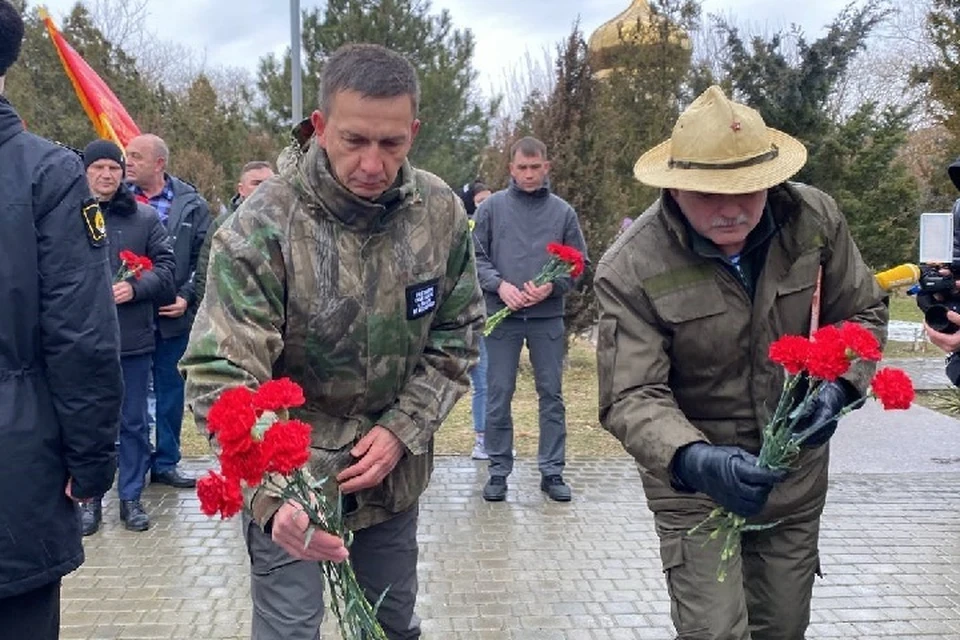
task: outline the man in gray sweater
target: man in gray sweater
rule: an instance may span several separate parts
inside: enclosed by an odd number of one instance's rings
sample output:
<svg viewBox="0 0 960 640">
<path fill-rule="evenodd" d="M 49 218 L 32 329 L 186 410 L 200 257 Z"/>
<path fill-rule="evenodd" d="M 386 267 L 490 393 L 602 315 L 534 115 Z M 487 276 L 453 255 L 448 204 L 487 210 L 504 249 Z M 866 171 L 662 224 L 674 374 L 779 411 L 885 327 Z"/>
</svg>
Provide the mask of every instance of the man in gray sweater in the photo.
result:
<svg viewBox="0 0 960 640">
<path fill-rule="evenodd" d="M 482 492 L 486 501 L 504 501 L 507 493 L 507 477 L 513 468 L 513 426 L 511 406 L 522 347 L 525 341 L 529 351 L 539 398 L 539 437 L 538 465 L 542 476 L 541 489 L 554 501 L 569 501 L 572 493 L 561 477 L 565 462 L 565 409 L 562 396 L 562 371 L 565 348 L 564 297 L 573 287 L 574 281 L 567 276 L 538 287 L 532 281 L 551 257 L 546 250 L 547 243 L 560 243 L 574 247 L 586 256 L 586 247 L 575 211 L 566 201 L 551 193 L 547 176 L 550 168 L 546 146 L 535 138 L 525 137 L 511 147 L 511 183 L 507 189 L 496 193 L 482 203 L 475 216 L 474 240 L 479 281 L 484 292 L 487 314 L 491 315 L 506 306 L 513 311 L 486 339 L 488 362 L 488 388 L 485 445 L 489 460 L 490 477 Z"/>
</svg>

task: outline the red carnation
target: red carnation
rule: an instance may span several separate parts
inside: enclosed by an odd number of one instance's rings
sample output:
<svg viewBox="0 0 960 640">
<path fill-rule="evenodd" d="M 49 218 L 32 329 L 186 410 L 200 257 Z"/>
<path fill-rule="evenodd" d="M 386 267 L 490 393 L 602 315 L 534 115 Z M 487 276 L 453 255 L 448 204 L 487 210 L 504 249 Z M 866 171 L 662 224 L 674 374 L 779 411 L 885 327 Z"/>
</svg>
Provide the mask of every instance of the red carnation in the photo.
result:
<svg viewBox="0 0 960 640">
<path fill-rule="evenodd" d="M 555 256 L 561 261 L 567 263 L 570 267 L 570 274 L 574 279 L 584 272 L 585 262 L 582 253 L 574 247 L 557 243 L 548 243 L 546 248 L 547 252 Z"/>
<path fill-rule="evenodd" d="M 231 517 L 240 511 L 243 505 L 243 498 L 239 483 L 228 479 L 211 470 L 208 475 L 198 480 L 196 489 L 202 511 L 205 515 L 212 516 L 219 512 L 222 519 Z"/>
<path fill-rule="evenodd" d="M 301 421 L 294 420 L 285 422 L 277 422 L 268 429 L 264 437 L 264 449 L 268 452 L 267 471 L 287 475 L 306 464 L 310 456 L 311 426 Z"/>
<path fill-rule="evenodd" d="M 270 380 L 263 383 L 254 394 L 253 405 L 258 412 L 278 410 L 301 406 L 305 403 L 305 399 L 302 388 L 289 378 L 282 378 L 275 380 Z"/>
<path fill-rule="evenodd" d="M 267 469 L 267 460 L 263 443 L 251 439 L 246 447 L 228 450 L 225 446 L 221 451 L 220 460 L 223 473 L 228 479 L 241 480 L 251 487 L 256 486 L 260 484 Z"/>
<path fill-rule="evenodd" d="M 225 454 L 247 450 L 254 443 L 252 433 L 258 417 L 253 405 L 254 393 L 242 386 L 224 390 L 211 407 L 207 417 L 207 423 L 208 431 L 216 437 Z"/>
<path fill-rule="evenodd" d="M 153 264 L 151 260 L 145 256 L 140 256 L 133 252 L 128 250 L 123 250 L 118 253 L 121 262 L 121 266 L 115 277 L 114 283 L 123 281 L 132 276 L 139 280 L 142 276 L 142 272 L 152 270 Z"/>
<path fill-rule="evenodd" d="M 847 347 L 857 356 L 862 359 L 875 362 L 880 360 L 882 356 L 879 342 L 875 336 L 868 330 L 858 323 L 849 322 L 845 322 L 840 327 L 841 336 Z"/>
<path fill-rule="evenodd" d="M 769 359 L 783 366 L 789 374 L 796 375 L 805 369 L 809 356 L 811 348 L 810 340 L 801 336 L 788 335 L 782 337 L 770 345 L 769 352 Z"/>
<path fill-rule="evenodd" d="M 811 376 L 829 381 L 834 381 L 849 370 L 850 362 L 847 356 L 847 346 L 840 331 L 837 327 L 830 325 L 820 329 L 813 334 L 806 368 Z"/>
<path fill-rule="evenodd" d="M 873 392 L 882 404 L 885 410 L 902 409 L 908 409 L 914 399 L 915 394 L 912 382 L 909 377 L 904 371 L 894 368 L 883 368 L 876 373 L 871 383 Z"/>
</svg>

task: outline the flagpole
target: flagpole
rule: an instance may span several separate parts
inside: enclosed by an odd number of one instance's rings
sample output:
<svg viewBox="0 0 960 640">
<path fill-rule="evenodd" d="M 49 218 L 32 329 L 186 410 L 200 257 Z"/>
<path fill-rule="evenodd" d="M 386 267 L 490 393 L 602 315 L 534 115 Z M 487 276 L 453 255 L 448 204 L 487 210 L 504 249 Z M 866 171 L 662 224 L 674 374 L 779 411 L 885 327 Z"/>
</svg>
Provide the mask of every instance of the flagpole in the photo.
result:
<svg viewBox="0 0 960 640">
<path fill-rule="evenodd" d="M 292 117 L 294 126 L 303 119 L 303 104 L 301 70 L 301 51 L 300 4 L 299 0 L 290 0 L 291 12 L 291 62 L 292 92 Z"/>
</svg>

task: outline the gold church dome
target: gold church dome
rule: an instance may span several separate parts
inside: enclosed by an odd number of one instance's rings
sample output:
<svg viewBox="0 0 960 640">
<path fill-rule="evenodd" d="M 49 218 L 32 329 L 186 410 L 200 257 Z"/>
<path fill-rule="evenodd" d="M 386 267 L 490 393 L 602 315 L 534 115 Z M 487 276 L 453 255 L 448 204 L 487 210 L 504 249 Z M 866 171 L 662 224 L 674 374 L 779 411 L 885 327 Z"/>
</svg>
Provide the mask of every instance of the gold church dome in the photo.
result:
<svg viewBox="0 0 960 640">
<path fill-rule="evenodd" d="M 646 0 L 633 0 L 628 8 L 596 29 L 588 40 L 588 48 L 595 71 L 600 76 L 606 76 L 615 65 L 614 59 L 622 47 L 655 44 L 661 41 L 665 31 L 670 42 L 689 48 L 690 44 L 687 34 L 675 26 L 667 25 L 665 30 L 665 18 L 654 14 Z"/>
</svg>

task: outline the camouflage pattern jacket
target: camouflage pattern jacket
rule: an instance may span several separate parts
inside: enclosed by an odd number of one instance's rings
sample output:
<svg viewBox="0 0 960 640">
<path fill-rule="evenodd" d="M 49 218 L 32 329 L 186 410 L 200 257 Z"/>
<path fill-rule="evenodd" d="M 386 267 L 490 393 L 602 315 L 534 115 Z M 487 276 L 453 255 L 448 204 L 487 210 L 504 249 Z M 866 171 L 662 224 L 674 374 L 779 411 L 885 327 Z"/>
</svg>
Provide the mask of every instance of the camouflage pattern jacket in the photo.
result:
<svg viewBox="0 0 960 640">
<path fill-rule="evenodd" d="M 622 234 L 599 262 L 594 283 L 601 309 L 598 345 L 600 418 L 604 427 L 618 438 L 639 464 L 649 507 L 655 512 L 694 513 L 694 523 L 714 506 L 704 495 L 677 493 L 670 484 L 669 469 L 677 449 L 696 441 L 739 446 L 755 454 L 760 450 L 762 430 L 776 407 L 784 380 L 783 368 L 768 359 L 769 344 L 784 335 L 808 335 L 811 327 L 811 307 L 821 268 L 822 272 L 820 326 L 847 321 L 861 323 L 883 343 L 889 314 L 872 272 L 864 262 L 835 201 L 820 190 L 797 183 L 786 183 L 770 189 L 767 201 L 775 223 L 753 297 L 717 257 L 703 255 L 693 248 L 681 214 L 667 192 Z M 788 517 L 817 517 L 823 507 L 827 486 L 828 446 L 803 450 L 795 470 L 775 488 L 759 521 L 767 522 Z M 866 391 L 876 364 L 860 361 L 844 377 L 862 393 Z"/>
<path fill-rule="evenodd" d="M 213 236 L 206 291 L 180 368 L 186 379 L 187 401 L 204 433 L 207 411 L 220 392 L 235 385 L 255 386 L 271 378 L 289 377 L 303 386 L 307 404 L 292 415 L 313 425 L 311 471 L 317 477 L 332 477 L 354 461 L 348 452 L 358 439 L 378 424 L 391 431 L 406 446 L 406 453 L 381 485 L 355 494 L 357 506 L 345 516 L 351 530 L 372 526 L 412 507 L 426 488 L 433 466 L 433 436 L 468 385 L 467 371 L 476 361 L 484 316 L 467 219 L 459 197 L 437 177 L 404 164 L 397 185 L 375 202 L 359 199 L 341 186 L 329 172 L 325 152 L 313 141 L 303 149 L 287 150 L 279 162 L 282 173 L 263 184 Z M 262 489 L 247 493 L 247 505 L 256 521 L 263 527 L 282 503 Z"/>
</svg>

